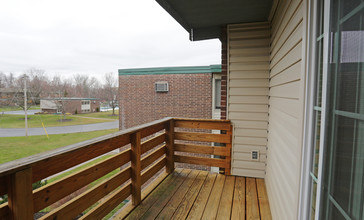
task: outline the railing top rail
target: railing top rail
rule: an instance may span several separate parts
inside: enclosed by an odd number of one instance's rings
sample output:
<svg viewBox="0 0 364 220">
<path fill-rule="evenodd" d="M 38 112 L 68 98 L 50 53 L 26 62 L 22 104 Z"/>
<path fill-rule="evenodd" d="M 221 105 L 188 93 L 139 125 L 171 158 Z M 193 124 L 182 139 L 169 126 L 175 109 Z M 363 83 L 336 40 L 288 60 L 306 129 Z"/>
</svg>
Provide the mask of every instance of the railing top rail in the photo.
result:
<svg viewBox="0 0 364 220">
<path fill-rule="evenodd" d="M 77 151 L 88 147 L 91 145 L 125 135 L 129 135 L 135 133 L 151 126 L 157 125 L 171 120 L 171 117 L 167 117 L 162 119 L 151 122 L 145 124 L 120 131 L 92 139 L 78 143 L 70 145 L 53 150 L 23 158 L 13 161 L 6 163 L 0 165 L 0 177 L 15 172 L 31 167 L 36 164 L 40 162 L 45 161 L 53 157 L 62 155 L 67 154 L 73 151 Z"/>
<path fill-rule="evenodd" d="M 218 119 L 205 119 L 189 118 L 173 118 L 174 120 L 183 121 L 189 121 L 204 122 L 215 122 L 226 123 L 230 123 L 230 120 Z"/>
</svg>

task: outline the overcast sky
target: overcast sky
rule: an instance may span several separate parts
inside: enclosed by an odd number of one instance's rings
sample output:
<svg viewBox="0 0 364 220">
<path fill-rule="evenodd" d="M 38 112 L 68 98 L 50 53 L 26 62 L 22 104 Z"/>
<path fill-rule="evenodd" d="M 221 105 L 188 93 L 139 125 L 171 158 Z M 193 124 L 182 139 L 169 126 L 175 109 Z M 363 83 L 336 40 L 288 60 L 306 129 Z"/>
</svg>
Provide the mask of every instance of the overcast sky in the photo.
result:
<svg viewBox="0 0 364 220">
<path fill-rule="evenodd" d="M 55 74 L 70 76 L 74 73 L 86 73 L 92 75 L 102 75 L 108 72 L 113 72 L 117 75 L 117 69 L 152 67 L 201 65 L 220 64 L 220 40 L 213 40 L 193 42 L 189 41 L 188 33 L 167 13 L 153 0 L 52 0 L 0 0 L 0 71 L 7 73 L 12 72 L 19 74 L 32 67 L 43 69 L 50 75 Z"/>
</svg>

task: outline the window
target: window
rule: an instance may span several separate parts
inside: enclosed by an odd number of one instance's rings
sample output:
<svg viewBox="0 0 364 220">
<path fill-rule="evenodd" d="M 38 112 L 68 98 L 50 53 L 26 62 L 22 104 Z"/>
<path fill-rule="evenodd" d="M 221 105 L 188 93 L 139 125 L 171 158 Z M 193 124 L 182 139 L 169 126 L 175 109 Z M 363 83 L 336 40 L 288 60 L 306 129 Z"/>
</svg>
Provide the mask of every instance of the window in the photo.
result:
<svg viewBox="0 0 364 220">
<path fill-rule="evenodd" d="M 215 109 L 220 109 L 221 107 L 221 79 L 215 79 L 215 95 L 214 93 L 215 99 Z"/>
<path fill-rule="evenodd" d="M 364 219 L 364 113 L 364 2 L 360 0 L 328 0 L 324 1 L 314 1 L 316 6 L 315 51 L 314 57 L 316 61 L 315 68 L 316 88 L 316 98 L 314 102 L 314 138 L 312 145 L 313 152 L 312 157 L 312 165 L 310 174 L 312 183 L 311 188 L 311 218 L 322 219 Z M 330 10 L 324 12 L 328 6 Z"/>
</svg>

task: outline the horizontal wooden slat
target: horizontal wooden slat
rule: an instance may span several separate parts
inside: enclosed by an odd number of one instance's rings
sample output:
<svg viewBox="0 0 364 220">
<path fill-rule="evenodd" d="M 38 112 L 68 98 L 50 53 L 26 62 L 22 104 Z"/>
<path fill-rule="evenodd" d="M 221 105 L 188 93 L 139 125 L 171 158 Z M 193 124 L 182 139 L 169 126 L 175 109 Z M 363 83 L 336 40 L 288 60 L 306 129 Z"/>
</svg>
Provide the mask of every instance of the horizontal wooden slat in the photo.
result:
<svg viewBox="0 0 364 220">
<path fill-rule="evenodd" d="M 127 129 L 90 140 L 60 148 L 55 150 L 35 155 L 6 163 L 0 165 L 0 177 L 31 167 L 33 168 L 33 182 L 40 180 L 76 165 L 103 154 L 123 146 L 129 143 L 129 135 L 140 131 L 142 137 L 144 137 L 159 131 L 163 129 L 166 122 L 168 122 L 173 119 L 169 117 Z"/>
<path fill-rule="evenodd" d="M 141 134 L 141 138 L 143 138 L 153 134 L 162 130 L 165 128 L 165 121 L 161 121 L 163 122 L 157 123 L 157 124 L 146 127 L 140 130 Z"/>
<path fill-rule="evenodd" d="M 3 203 L 5 204 L 1 204 L 0 207 L 0 220 L 3 220 L 10 219 L 10 210 L 8 204 L 9 203 Z"/>
<path fill-rule="evenodd" d="M 101 219 L 109 213 L 116 207 L 126 199 L 131 193 L 131 183 L 130 183 L 119 189 L 99 204 L 85 215 L 80 218 L 80 220 L 87 219 L 93 220 L 94 219 Z"/>
<path fill-rule="evenodd" d="M 214 134 L 202 133 L 184 132 L 175 132 L 175 137 L 174 135 L 175 140 L 182 140 L 195 141 L 210 142 L 227 143 L 231 143 L 231 138 L 229 135 L 223 134 Z"/>
<path fill-rule="evenodd" d="M 141 174 L 141 183 L 144 184 L 146 182 L 154 175 L 166 165 L 166 157 L 162 157 L 164 158 L 159 159 L 156 163 Z"/>
<path fill-rule="evenodd" d="M 224 159 L 208 158 L 195 157 L 178 155 L 174 155 L 174 158 L 175 162 L 186 163 L 191 164 L 202 165 L 218 167 L 224 168 L 228 168 L 230 167 L 230 163 L 227 163 Z"/>
<path fill-rule="evenodd" d="M 128 167 L 111 178 L 104 181 L 91 189 L 90 189 L 73 199 L 61 206 L 39 219 L 72 219 L 76 217 L 80 213 L 89 207 L 121 185 L 131 178 L 131 167 Z"/>
<path fill-rule="evenodd" d="M 72 151 L 67 153 L 54 156 L 46 160 L 43 160 L 37 163 L 33 167 L 33 182 L 35 182 L 55 174 L 96 157 L 128 144 L 130 141 L 129 135 L 124 135 L 105 140 L 92 144 L 91 144 L 86 147 Z"/>
<path fill-rule="evenodd" d="M 175 144 L 174 146 L 174 150 L 176 151 L 193 153 L 197 153 L 214 155 L 221 156 L 230 156 L 231 154 L 230 149 L 223 147 L 204 146 L 200 145 L 196 145 L 180 144 Z"/>
<path fill-rule="evenodd" d="M 141 153 L 143 154 L 148 151 L 152 149 L 160 144 L 162 144 L 166 139 L 166 134 L 164 133 L 162 134 L 160 134 L 146 141 L 141 144 Z"/>
<path fill-rule="evenodd" d="M 33 198 L 34 206 L 34 210 L 38 211 L 52 204 L 60 199 L 77 190 L 112 171 L 120 167 L 130 161 L 131 150 L 129 149 L 106 160 L 100 162 L 88 168 L 86 168 L 76 173 L 55 182 L 47 185 L 39 189 L 35 190 Z"/>
<path fill-rule="evenodd" d="M 175 127 L 192 128 L 202 129 L 221 130 L 229 130 L 230 128 L 230 123 L 228 122 L 209 121 L 205 122 L 195 121 L 185 121 L 175 120 Z"/>
<path fill-rule="evenodd" d="M 141 159 L 141 167 L 142 171 L 144 169 L 155 161 L 159 158 L 165 154 L 166 150 L 166 145 L 163 145 L 155 150 L 150 154 Z"/>
</svg>

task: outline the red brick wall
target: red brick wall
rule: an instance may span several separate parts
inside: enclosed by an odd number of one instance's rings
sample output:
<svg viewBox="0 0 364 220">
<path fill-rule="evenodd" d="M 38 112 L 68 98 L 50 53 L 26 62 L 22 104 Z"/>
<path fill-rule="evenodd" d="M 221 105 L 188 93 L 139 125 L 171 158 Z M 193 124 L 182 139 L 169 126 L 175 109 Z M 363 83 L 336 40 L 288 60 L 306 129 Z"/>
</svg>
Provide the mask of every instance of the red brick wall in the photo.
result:
<svg viewBox="0 0 364 220">
<path fill-rule="evenodd" d="M 119 84 L 120 130 L 166 117 L 208 118 L 212 118 L 212 74 L 167 74 L 163 75 L 119 75 Z M 169 91 L 166 93 L 155 92 L 155 82 L 160 81 L 168 81 Z"/>
</svg>

